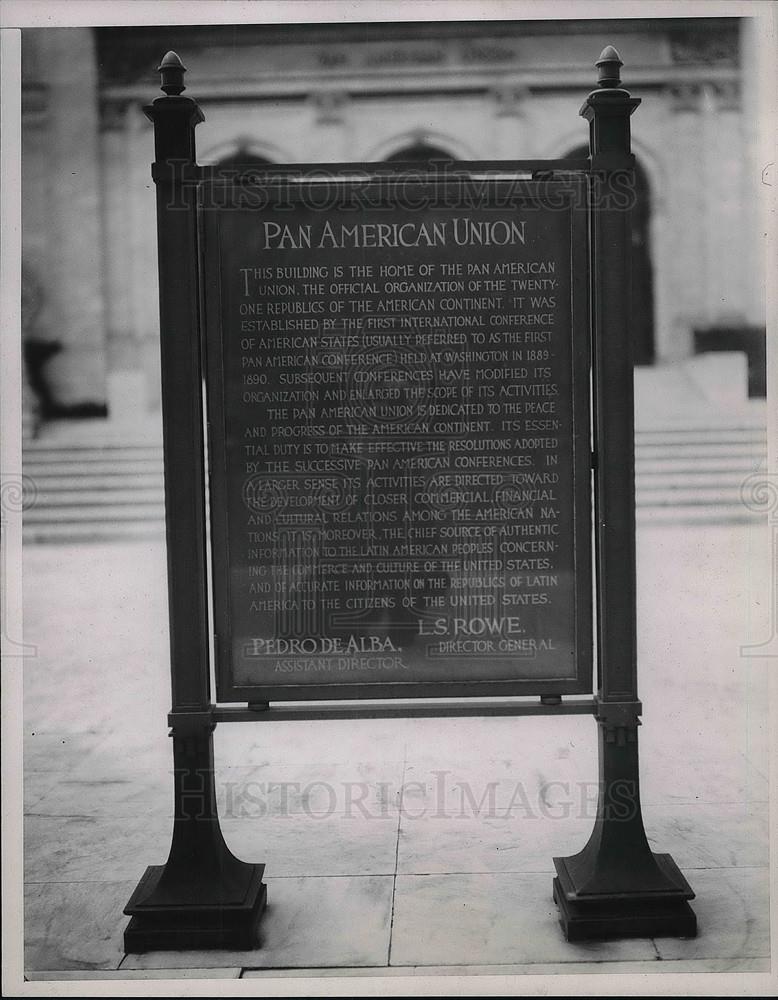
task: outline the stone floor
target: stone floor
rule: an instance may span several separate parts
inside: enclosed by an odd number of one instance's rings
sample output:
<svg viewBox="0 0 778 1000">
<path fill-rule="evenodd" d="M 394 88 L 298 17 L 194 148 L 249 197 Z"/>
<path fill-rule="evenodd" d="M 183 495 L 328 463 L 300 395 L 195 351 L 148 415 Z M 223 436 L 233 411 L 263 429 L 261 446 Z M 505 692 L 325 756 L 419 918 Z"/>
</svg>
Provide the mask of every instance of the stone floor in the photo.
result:
<svg viewBox="0 0 778 1000">
<path fill-rule="evenodd" d="M 745 989 L 770 967 L 768 848 L 767 683 L 773 645 L 755 649 L 770 636 L 765 525 L 641 526 L 638 539 L 640 662 L 644 720 L 641 736 L 643 806 L 648 837 L 656 850 L 672 853 L 696 892 L 697 939 L 636 939 L 602 943 L 566 944 L 551 900 L 552 856 L 579 851 L 591 829 L 596 763 L 595 725 L 589 717 L 224 724 L 216 732 L 217 784 L 224 831 L 230 847 L 245 860 L 266 862 L 269 905 L 262 924 L 262 947 L 248 952 L 180 952 L 125 956 L 122 951 L 123 907 L 146 865 L 165 861 L 171 829 L 170 751 L 165 722 L 168 699 L 164 547 L 159 541 L 27 547 L 24 557 L 25 641 L 33 646 L 24 658 L 24 801 L 25 965 L 28 979 L 491 975 L 625 973 L 739 973 Z"/>
</svg>

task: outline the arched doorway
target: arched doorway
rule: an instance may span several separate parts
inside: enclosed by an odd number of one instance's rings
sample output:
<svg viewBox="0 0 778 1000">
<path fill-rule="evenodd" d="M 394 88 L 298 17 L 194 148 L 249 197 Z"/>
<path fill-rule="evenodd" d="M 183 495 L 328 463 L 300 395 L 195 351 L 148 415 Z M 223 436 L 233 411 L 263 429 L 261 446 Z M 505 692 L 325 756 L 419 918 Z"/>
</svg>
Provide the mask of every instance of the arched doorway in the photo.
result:
<svg viewBox="0 0 778 1000">
<path fill-rule="evenodd" d="M 651 257 L 650 236 L 651 204 L 647 173 L 637 161 L 635 167 L 635 201 L 631 216 L 632 280 L 632 321 L 634 364 L 639 365 L 652 365 L 655 358 L 653 269 Z M 579 146 L 567 153 L 565 158 L 586 158 L 589 154 L 588 146 Z"/>
</svg>

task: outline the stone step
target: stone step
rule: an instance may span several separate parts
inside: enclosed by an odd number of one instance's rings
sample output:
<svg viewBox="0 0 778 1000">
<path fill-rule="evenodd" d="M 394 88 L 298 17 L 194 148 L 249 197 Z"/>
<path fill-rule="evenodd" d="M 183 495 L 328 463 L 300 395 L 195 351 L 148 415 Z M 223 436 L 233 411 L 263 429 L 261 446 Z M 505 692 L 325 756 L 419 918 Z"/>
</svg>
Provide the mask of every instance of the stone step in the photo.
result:
<svg viewBox="0 0 778 1000">
<path fill-rule="evenodd" d="M 24 525 L 24 543 L 99 541 L 123 539 L 158 537 L 164 535 L 165 528 L 163 515 L 158 518 L 149 516 L 144 519 L 135 521 L 125 520 L 112 520 L 108 521 L 96 520 L 86 523 L 69 521 Z"/>
<path fill-rule="evenodd" d="M 159 472 L 137 472 L 129 476 L 119 472 L 109 472 L 98 475 L 87 474 L 76 476 L 63 476 L 61 472 L 27 473 L 35 481 L 39 494 L 53 495 L 59 493 L 72 493 L 84 490 L 95 490 L 106 493 L 130 489 L 164 489 L 161 469 Z"/>
<path fill-rule="evenodd" d="M 29 508 L 30 514 L 34 511 L 67 507 L 104 508 L 108 511 L 126 504 L 129 499 L 134 504 L 154 505 L 159 506 L 164 504 L 164 489 L 161 482 L 158 486 L 147 488 L 134 484 L 114 489 L 75 489 L 59 490 L 39 489 L 35 503 Z"/>
<path fill-rule="evenodd" d="M 112 452 L 102 449 L 98 451 L 68 452 L 31 452 L 26 448 L 23 453 L 24 462 L 32 466 L 41 467 L 58 467 L 67 468 L 97 465 L 120 468 L 137 464 L 147 464 L 162 465 L 162 449 L 153 451 L 138 450 L 131 452 L 123 450 Z"/>
<path fill-rule="evenodd" d="M 24 458 L 25 471 L 31 475 L 57 475 L 75 477 L 86 474 L 129 475 L 138 472 L 161 472 L 163 465 L 161 451 L 158 455 L 145 456 L 92 454 L 81 454 L 42 456 L 25 453 Z M 754 459 L 760 459 L 766 454 L 766 445 L 755 442 L 725 446 L 682 444 L 663 444 L 637 445 L 635 453 L 636 463 L 650 464 L 657 463 L 682 463 L 693 465 L 700 463 L 719 464 L 726 467 L 736 464 L 745 464 Z"/>
<path fill-rule="evenodd" d="M 38 494 L 37 504 L 48 502 L 58 495 L 70 495 L 93 492 L 109 495 L 118 492 L 134 493 L 140 490 L 163 490 L 163 470 L 134 469 L 125 473 L 114 470 L 67 475 L 61 471 L 41 471 L 27 466 L 24 473 L 34 484 Z M 715 484 L 737 485 L 764 467 L 764 456 L 758 456 L 757 460 L 735 461 L 728 463 L 699 460 L 692 463 L 669 460 L 653 463 L 636 463 L 636 482 L 653 486 L 664 484 L 670 486 L 682 481 L 692 488 Z"/>
<path fill-rule="evenodd" d="M 661 442 L 674 443 L 701 442 L 722 443 L 748 441 L 746 440 L 766 441 L 766 432 L 764 427 L 734 427 L 723 429 L 712 427 L 707 428 L 680 428 L 676 430 L 662 430 L 656 429 L 644 430 L 636 429 L 635 438 L 638 445 L 642 443 Z"/>
<path fill-rule="evenodd" d="M 48 506 L 33 505 L 23 512 L 23 526 L 44 523 L 50 521 L 80 523 L 126 520 L 143 520 L 149 516 L 160 518 L 164 516 L 164 504 L 158 499 L 133 498 L 131 502 L 122 501 L 113 504 L 97 503 L 81 503 L 70 500 L 60 504 Z"/>
<path fill-rule="evenodd" d="M 722 504 L 707 504 L 699 505 L 675 503 L 671 505 L 659 505 L 637 506 L 636 511 L 636 522 L 638 527 L 665 524 L 679 525 L 720 524 L 737 524 L 754 523 L 759 520 L 760 515 L 746 508 L 742 503 Z"/>
<path fill-rule="evenodd" d="M 34 504 L 25 512 L 23 524 L 26 541 L 134 537 L 164 532 L 164 500 L 162 446 L 146 442 L 129 445 L 120 443 L 76 444 L 38 439 L 24 443 L 24 470 L 39 489 Z M 745 506 L 740 493 L 745 478 L 764 466 L 766 453 L 765 432 L 758 427 L 700 428 L 637 431 L 636 436 L 636 504 L 639 523 L 747 520 L 759 516 Z"/>
<path fill-rule="evenodd" d="M 699 460 L 717 461 L 725 465 L 734 461 L 760 459 L 766 452 L 766 446 L 745 444 L 740 446 L 718 447 L 709 447 L 697 445 L 663 446 L 644 446 L 636 448 L 635 453 L 636 463 L 658 461 L 688 462 L 693 463 Z"/>
<path fill-rule="evenodd" d="M 685 482 L 670 486 L 646 487 L 641 484 L 637 484 L 636 491 L 636 506 L 663 506 L 683 504 L 690 505 L 715 505 L 723 503 L 741 503 L 741 488 L 739 483 L 733 486 L 712 486 L 701 488 L 690 488 Z"/>
<path fill-rule="evenodd" d="M 161 453 L 163 444 L 159 441 L 151 440 L 135 441 L 131 440 L 119 441 L 110 440 L 99 442 L 93 442 L 81 440 L 68 440 L 48 438 L 37 438 L 24 443 L 24 450 L 31 454 L 40 454 L 51 453 L 55 454 L 80 453 L 127 453 L 135 451 L 142 451 L 152 453 Z"/>
<path fill-rule="evenodd" d="M 157 537 L 164 536 L 164 520 L 160 512 L 159 519 L 150 517 L 139 521 L 94 521 L 87 523 L 67 521 L 25 525 L 24 538 L 26 543 L 97 541 Z M 741 505 L 695 506 L 678 505 L 661 507 L 637 507 L 637 526 L 650 526 L 654 524 L 702 524 L 743 523 L 751 521 L 758 516 L 749 511 Z"/>
<path fill-rule="evenodd" d="M 720 456 L 669 456 L 660 458 L 636 455 L 636 470 L 641 474 L 650 474 L 663 471 L 684 471 L 690 474 L 702 473 L 710 471 L 731 471 L 756 470 L 766 458 L 766 451 L 760 451 L 750 455 L 732 456 L 724 459 Z"/>
</svg>

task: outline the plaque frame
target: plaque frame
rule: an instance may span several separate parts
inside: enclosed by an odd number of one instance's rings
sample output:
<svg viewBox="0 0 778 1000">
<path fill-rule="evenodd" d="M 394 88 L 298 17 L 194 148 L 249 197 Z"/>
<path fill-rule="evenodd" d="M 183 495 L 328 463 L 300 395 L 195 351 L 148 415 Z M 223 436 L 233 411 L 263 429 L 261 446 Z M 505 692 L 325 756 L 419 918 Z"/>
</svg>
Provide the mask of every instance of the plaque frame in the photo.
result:
<svg viewBox="0 0 778 1000">
<path fill-rule="evenodd" d="M 230 852 L 220 828 L 214 774 L 213 730 L 219 722 L 370 718 L 593 714 L 598 728 L 599 788 L 597 813 L 590 839 L 577 855 L 553 859 L 557 873 L 551 887 L 566 940 L 696 935 L 696 917 L 688 902 L 695 894 L 670 855 L 653 853 L 644 829 L 639 790 L 638 729 L 642 710 L 637 684 L 633 371 L 630 323 L 629 206 L 609 196 L 627 191 L 634 172 L 629 118 L 640 103 L 620 83 L 621 58 L 612 46 L 606 46 L 597 62 L 597 88 L 588 95 L 579 114 L 589 122 L 590 154 L 586 161 L 510 161 L 506 169 L 525 171 L 539 179 L 554 170 L 585 173 L 589 193 L 588 212 L 590 323 L 592 346 L 591 404 L 597 663 L 595 697 L 576 699 L 550 693 L 536 698 L 476 698 L 469 689 L 464 701 L 424 699 L 419 691 L 413 700 L 266 703 L 218 706 L 212 702 L 207 545 L 202 323 L 203 293 L 196 201 L 198 187 L 209 172 L 196 164 L 194 129 L 204 119 L 197 102 L 182 96 L 185 67 L 172 51 L 160 63 L 162 97 L 144 110 L 154 125 L 160 301 L 162 399 L 170 635 L 171 726 L 175 811 L 172 841 L 165 865 L 148 867 L 123 911 L 131 918 L 124 935 L 125 950 L 258 947 L 258 924 L 266 903 L 264 864 L 245 863 Z M 503 169 L 507 164 L 490 161 L 487 166 Z M 330 173 L 339 165 L 319 165 Z M 286 169 L 299 176 L 301 166 Z"/>
<path fill-rule="evenodd" d="M 407 190 L 412 185 L 419 198 L 435 198 L 446 185 L 445 204 L 451 208 L 451 190 L 470 180 L 486 181 L 496 197 L 510 197 L 517 184 L 526 202 L 568 215 L 565 247 L 569 251 L 570 299 L 569 356 L 564 359 L 571 376 L 569 397 L 561 401 L 566 414 L 569 398 L 572 453 L 573 587 L 575 648 L 574 676 L 488 680 L 459 678 L 432 681 L 246 685 L 234 682 L 231 659 L 230 540 L 228 501 L 225 389 L 220 268 L 222 257 L 220 211 L 234 211 L 232 199 L 236 193 L 264 207 L 278 200 L 285 205 L 304 204 L 316 180 L 287 185 L 278 176 L 308 170 L 309 166 L 283 165 L 269 169 L 274 179 L 263 185 L 241 181 L 240 165 L 231 166 L 237 177 L 222 178 L 208 170 L 199 187 L 199 206 L 220 205 L 219 209 L 199 207 L 203 299 L 203 327 L 209 436 L 211 549 L 213 593 L 215 681 L 218 703 L 419 698 L 554 696 L 592 693 L 593 668 L 591 515 L 590 342 L 588 273 L 590 251 L 587 228 L 588 205 L 585 174 L 571 172 L 568 160 L 546 161 L 542 179 L 527 179 L 526 172 L 502 162 L 497 176 L 492 162 L 453 163 L 452 172 L 441 182 L 433 171 L 418 164 L 375 164 L 346 178 L 327 176 L 324 181 L 336 195 L 331 199 L 339 205 L 347 200 L 349 188 L 356 186 L 371 206 L 392 208 L 396 189 Z M 467 660 L 463 657 L 457 672 L 467 675 Z M 566 498 L 560 516 L 567 517 Z M 520 211 L 522 206 L 511 204 L 510 211 Z M 553 196 L 553 206 L 543 203 Z"/>
</svg>

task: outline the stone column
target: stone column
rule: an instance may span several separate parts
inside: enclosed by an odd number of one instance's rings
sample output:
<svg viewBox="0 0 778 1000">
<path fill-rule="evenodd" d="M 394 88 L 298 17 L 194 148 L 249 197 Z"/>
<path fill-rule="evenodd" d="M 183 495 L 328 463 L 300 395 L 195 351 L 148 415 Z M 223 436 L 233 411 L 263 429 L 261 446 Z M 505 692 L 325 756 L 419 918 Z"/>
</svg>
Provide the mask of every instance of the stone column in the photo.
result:
<svg viewBox="0 0 778 1000">
<path fill-rule="evenodd" d="M 745 249 L 747 263 L 748 321 L 754 325 L 765 325 L 765 240 L 763 235 L 768 229 L 769 212 L 774 206 L 776 168 L 774 162 L 774 119 L 768 112 L 778 84 L 772 40 L 765 30 L 765 20 L 760 17 L 745 17 L 740 20 L 740 63 L 742 68 L 741 104 L 742 144 L 741 154 L 743 219 L 741 225 L 749 235 Z"/>
<path fill-rule="evenodd" d="M 740 109 L 740 87 L 736 80 L 718 82 L 707 87 L 706 116 L 707 198 L 706 239 L 708 250 L 707 268 L 708 276 L 706 293 L 710 324 L 746 325 L 755 300 L 754 248 L 759 243 L 752 222 L 747 186 L 747 160 L 743 155 L 744 139 Z"/>
<path fill-rule="evenodd" d="M 693 351 L 692 332 L 695 326 L 706 325 L 708 313 L 706 302 L 707 247 L 704 225 L 706 190 L 703 119 L 701 106 L 702 94 L 698 84 L 683 84 L 669 88 L 669 118 L 667 136 L 668 176 L 669 188 L 667 202 L 668 216 L 674 220 L 673 261 L 668 268 L 667 297 L 669 304 L 669 329 L 657 329 L 657 361 L 672 361 L 689 356 Z"/>
<path fill-rule="evenodd" d="M 128 109 L 125 134 L 129 184 L 127 199 L 129 217 L 125 238 L 128 244 L 130 257 L 130 268 L 125 278 L 131 305 L 133 335 L 137 346 L 135 370 L 143 374 L 141 386 L 146 411 L 159 413 L 160 404 L 160 362 L 159 349 L 160 327 L 158 310 L 157 241 L 154 188 L 149 165 L 150 152 L 153 146 L 152 132 L 139 105 L 134 104 Z"/>
<path fill-rule="evenodd" d="M 133 205 L 131 195 L 130 144 L 132 108 L 123 101 L 104 105 L 101 118 L 101 139 L 103 163 L 104 295 L 106 310 L 107 362 L 107 389 L 109 417 L 112 423 L 135 423 L 146 409 L 145 383 L 140 356 L 140 342 L 136 328 L 137 304 L 133 299 L 130 280 L 133 269 L 133 247 L 129 236 L 133 226 Z"/>
<path fill-rule="evenodd" d="M 98 129 L 97 67 L 92 29 L 82 28 L 58 28 L 41 30 L 38 67 L 45 90 L 46 116 L 46 143 L 40 154 L 45 157 L 45 216 L 41 221 L 46 236 L 38 248 L 45 309 L 46 338 L 61 342 L 64 349 L 47 363 L 47 375 L 55 400 L 60 404 L 105 403 L 106 345 L 102 276 L 101 199 Z"/>
</svg>

